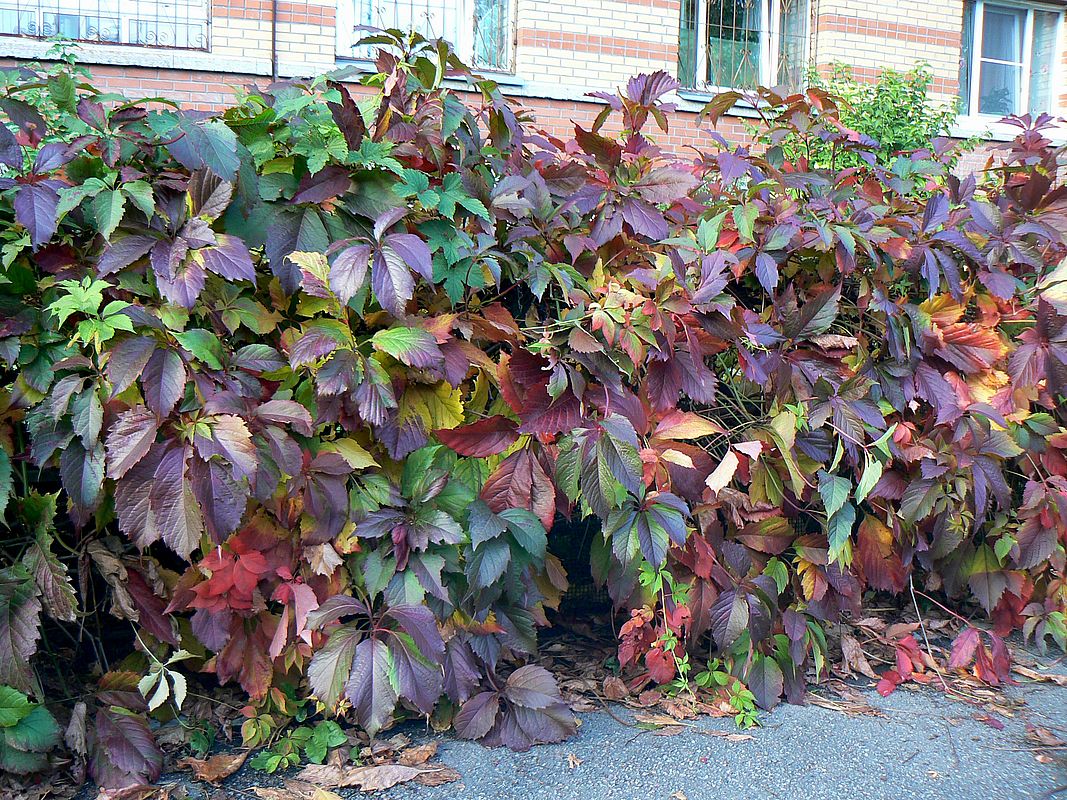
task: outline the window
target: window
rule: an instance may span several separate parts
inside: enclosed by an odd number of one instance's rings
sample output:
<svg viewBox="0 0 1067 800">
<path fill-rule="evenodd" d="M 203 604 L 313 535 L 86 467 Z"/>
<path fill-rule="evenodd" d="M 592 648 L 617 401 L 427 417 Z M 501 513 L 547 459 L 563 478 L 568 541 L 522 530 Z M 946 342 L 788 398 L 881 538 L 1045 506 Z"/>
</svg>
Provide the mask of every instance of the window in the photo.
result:
<svg viewBox="0 0 1067 800">
<path fill-rule="evenodd" d="M 59 37 L 75 41 L 138 45 L 161 48 L 207 49 L 209 41 L 209 0 L 171 0 L 167 2 L 156 0 L 0 0 L 0 35 L 24 36 L 38 38 Z"/>
<path fill-rule="evenodd" d="M 749 89 L 759 85 L 780 85 L 795 89 L 803 85 L 808 52 L 809 10 L 808 0 L 682 0 L 679 55 L 679 80 L 687 87 L 698 89 Z"/>
<path fill-rule="evenodd" d="M 359 47 L 355 45 L 365 32 L 358 29 L 362 26 L 385 29 L 414 30 L 431 39 L 443 38 L 451 43 L 461 58 L 476 68 L 498 71 L 512 70 L 513 36 L 512 13 L 514 0 L 339 0 L 338 19 L 338 53 L 342 56 L 363 59 L 373 58 L 375 47 Z"/>
<path fill-rule="evenodd" d="M 1036 5 L 972 0 L 965 8 L 963 45 L 961 63 L 961 106 L 964 113 L 1001 116 L 1011 114 L 1050 112 L 1054 107 L 1053 82 L 1062 12 L 1053 8 Z"/>
</svg>

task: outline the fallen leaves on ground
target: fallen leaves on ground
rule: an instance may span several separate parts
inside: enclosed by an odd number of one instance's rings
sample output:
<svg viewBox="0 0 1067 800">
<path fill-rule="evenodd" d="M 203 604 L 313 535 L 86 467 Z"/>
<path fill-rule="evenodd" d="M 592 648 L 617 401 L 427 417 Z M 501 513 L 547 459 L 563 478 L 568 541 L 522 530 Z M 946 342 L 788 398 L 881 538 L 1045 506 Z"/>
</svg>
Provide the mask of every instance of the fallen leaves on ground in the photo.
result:
<svg viewBox="0 0 1067 800">
<path fill-rule="evenodd" d="M 397 759 L 398 763 L 404 766 L 414 767 L 422 765 L 431 759 L 436 755 L 438 748 L 438 742 L 432 741 L 408 749 L 399 754 Z"/>
<path fill-rule="evenodd" d="M 425 785 L 426 780 L 431 781 L 431 785 L 457 780 L 460 776 L 456 771 L 442 765 L 428 764 L 424 766 L 408 766 L 401 764 L 386 764 L 367 766 L 342 766 L 329 764 L 313 765 L 307 766 L 297 774 L 296 781 L 324 788 L 357 788 L 365 792 L 384 790 L 399 784 L 417 780 Z"/>
<path fill-rule="evenodd" d="M 199 759 L 191 757 L 184 758 L 178 761 L 177 767 L 192 769 L 195 779 L 215 784 L 228 777 L 238 770 L 244 763 L 248 755 L 248 751 L 238 751 L 229 753 L 222 753 L 206 759 Z"/>
<path fill-rule="evenodd" d="M 1040 682 L 1050 682 L 1062 687 L 1067 687 L 1067 675 L 1047 672 L 1040 672 L 1020 664 L 1013 664 L 1012 671 L 1030 680 Z"/>
</svg>

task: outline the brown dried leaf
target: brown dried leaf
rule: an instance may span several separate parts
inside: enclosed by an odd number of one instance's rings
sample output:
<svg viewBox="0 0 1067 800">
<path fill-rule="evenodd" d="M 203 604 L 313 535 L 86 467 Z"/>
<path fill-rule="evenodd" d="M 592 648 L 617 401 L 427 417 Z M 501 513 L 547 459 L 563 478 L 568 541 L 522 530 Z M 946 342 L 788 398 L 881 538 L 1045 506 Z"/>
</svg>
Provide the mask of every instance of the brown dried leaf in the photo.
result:
<svg viewBox="0 0 1067 800">
<path fill-rule="evenodd" d="M 751 735 L 715 730 L 705 730 L 701 732 L 708 735 L 726 739 L 728 741 L 734 743 L 748 741 L 754 741 L 755 737 Z"/>
<path fill-rule="evenodd" d="M 881 677 L 873 669 L 863 652 L 860 643 L 853 637 L 844 633 L 841 638 L 841 647 L 845 665 L 850 671 L 854 670 L 876 681 Z"/>
<path fill-rule="evenodd" d="M 316 765 L 312 764 L 305 767 L 295 778 L 300 781 L 327 788 L 354 787 L 366 792 L 388 789 L 399 784 L 414 780 L 421 775 L 444 770 L 444 767 L 412 767 L 399 764 L 385 764 L 369 766 L 359 766 L 341 767 L 333 765 Z"/>
<path fill-rule="evenodd" d="M 604 679 L 602 689 L 604 697 L 609 700 L 615 701 L 619 701 L 623 700 L 629 696 L 629 691 L 624 681 L 615 676 L 609 676 Z"/>
<path fill-rule="evenodd" d="M 1046 672 L 1040 672 L 1018 664 L 1012 664 L 1012 671 L 1031 680 L 1042 682 L 1050 682 L 1060 686 L 1067 687 L 1067 675 L 1058 674 Z"/>
<path fill-rule="evenodd" d="M 191 757 L 180 759 L 177 765 L 180 768 L 188 768 L 192 770 L 196 779 L 210 783 L 217 783 L 233 774 L 243 765 L 248 755 L 248 751 L 238 751 L 229 753 L 222 753 L 203 760 Z"/>
<path fill-rule="evenodd" d="M 398 763 L 405 766 L 419 766 L 427 762 L 436 755 L 438 748 L 438 742 L 429 742 L 410 748 L 402 752 L 398 757 Z"/>
<path fill-rule="evenodd" d="M 569 768 L 572 770 L 577 768 L 582 764 L 583 760 L 573 753 L 568 753 L 567 759 Z"/>
<path fill-rule="evenodd" d="M 1053 734 L 1049 729 L 1041 727 L 1033 726 L 1028 723 L 1026 731 L 1026 739 L 1038 745 L 1048 747 L 1060 747 L 1067 744 L 1066 742 Z"/>
<path fill-rule="evenodd" d="M 914 632 L 920 628 L 918 621 L 913 623 L 895 623 L 887 627 L 885 633 L 885 638 L 891 642 L 902 638 Z"/>
<path fill-rule="evenodd" d="M 413 781 L 423 786 L 431 787 L 453 782 L 460 780 L 461 776 L 456 770 L 437 763 L 436 769 L 419 774 Z"/>
</svg>

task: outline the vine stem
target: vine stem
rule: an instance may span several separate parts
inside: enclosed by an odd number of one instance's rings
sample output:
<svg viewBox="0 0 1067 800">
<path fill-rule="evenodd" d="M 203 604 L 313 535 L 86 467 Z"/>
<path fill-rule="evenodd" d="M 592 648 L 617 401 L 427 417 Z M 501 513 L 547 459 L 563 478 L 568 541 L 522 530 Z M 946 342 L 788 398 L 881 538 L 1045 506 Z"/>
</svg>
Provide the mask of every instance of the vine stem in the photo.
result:
<svg viewBox="0 0 1067 800">
<path fill-rule="evenodd" d="M 970 621 L 959 614 L 948 608 L 932 597 L 919 590 L 914 589 L 912 584 L 912 591 L 913 595 L 921 596 L 925 599 L 933 603 L 942 610 L 954 617 L 966 625 L 973 627 Z"/>
<path fill-rule="evenodd" d="M 943 690 L 947 693 L 951 691 L 940 669 L 937 667 L 933 657 L 932 649 L 923 617 L 919 609 L 916 596 L 916 591 L 914 587 L 913 577 L 909 575 L 909 585 L 912 601 L 923 636 L 924 641 L 934 669 L 942 685 Z"/>
</svg>

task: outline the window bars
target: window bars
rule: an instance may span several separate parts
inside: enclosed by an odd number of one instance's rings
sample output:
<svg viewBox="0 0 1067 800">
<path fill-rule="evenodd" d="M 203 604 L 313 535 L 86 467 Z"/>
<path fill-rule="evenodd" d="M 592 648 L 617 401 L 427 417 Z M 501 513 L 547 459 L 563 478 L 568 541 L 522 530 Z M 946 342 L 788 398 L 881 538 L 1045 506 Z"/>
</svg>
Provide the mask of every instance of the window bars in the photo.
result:
<svg viewBox="0 0 1067 800">
<path fill-rule="evenodd" d="M 0 35 L 19 36 L 44 39 L 59 38 L 82 42 L 134 45 L 150 47 L 207 50 L 209 45 L 209 0 L 88 0 L 0 0 Z"/>
<path fill-rule="evenodd" d="M 679 78 L 686 87 L 697 89 L 750 89 L 762 84 L 799 88 L 804 82 L 809 50 L 810 10 L 808 0 L 682 0 L 679 51 Z"/>
</svg>

